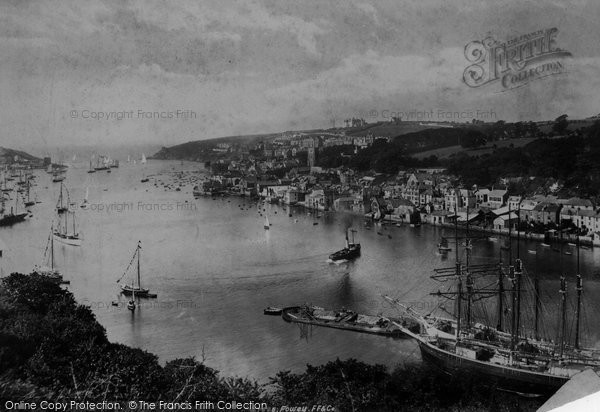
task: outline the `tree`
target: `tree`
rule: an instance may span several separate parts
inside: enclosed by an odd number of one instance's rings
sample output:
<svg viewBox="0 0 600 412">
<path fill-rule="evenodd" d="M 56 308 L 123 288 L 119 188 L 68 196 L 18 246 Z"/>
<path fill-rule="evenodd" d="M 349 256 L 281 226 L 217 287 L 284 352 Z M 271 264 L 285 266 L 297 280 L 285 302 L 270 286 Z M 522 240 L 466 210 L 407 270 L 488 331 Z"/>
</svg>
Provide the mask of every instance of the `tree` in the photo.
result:
<svg viewBox="0 0 600 412">
<path fill-rule="evenodd" d="M 568 123 L 567 119 L 568 115 L 564 114 L 555 119 L 552 129 L 555 132 L 559 134 L 563 133 L 567 128 L 568 127 Z"/>
</svg>

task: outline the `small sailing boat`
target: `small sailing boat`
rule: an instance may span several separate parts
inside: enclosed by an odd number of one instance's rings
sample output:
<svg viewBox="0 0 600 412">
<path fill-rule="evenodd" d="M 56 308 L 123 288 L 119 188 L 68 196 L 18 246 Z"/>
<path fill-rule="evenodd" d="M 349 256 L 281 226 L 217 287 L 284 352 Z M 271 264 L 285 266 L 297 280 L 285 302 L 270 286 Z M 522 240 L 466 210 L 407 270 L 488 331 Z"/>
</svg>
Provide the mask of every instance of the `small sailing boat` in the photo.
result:
<svg viewBox="0 0 600 412">
<path fill-rule="evenodd" d="M 117 282 L 118 283 L 127 275 L 128 271 L 133 263 L 137 259 L 137 286 L 132 282 L 131 286 L 126 284 L 121 285 L 121 292 L 125 295 L 137 295 L 138 297 L 155 298 L 157 297 L 157 295 L 149 292 L 149 289 L 141 287 L 141 271 L 140 267 L 141 245 L 141 241 L 139 241 L 137 247 L 131 260 L 123 275 L 121 277 Z"/>
<path fill-rule="evenodd" d="M 86 191 L 84 199 L 81 204 L 80 207 L 83 209 L 88 209 L 89 207 L 88 197 L 89 195 L 89 187 L 86 187 Z"/>
<path fill-rule="evenodd" d="M 265 230 L 269 230 L 270 226 L 269 219 L 268 221 L 268 216 L 265 215 L 265 219 L 264 228 Z"/>
<path fill-rule="evenodd" d="M 91 158 L 89 164 L 89 168 L 87 172 L 88 173 L 95 173 L 96 171 L 93 166 L 92 164 L 92 160 Z"/>
<path fill-rule="evenodd" d="M 146 157 L 144 153 L 142 153 L 142 156 L 140 162 L 141 164 L 145 164 L 147 161 Z"/>
</svg>

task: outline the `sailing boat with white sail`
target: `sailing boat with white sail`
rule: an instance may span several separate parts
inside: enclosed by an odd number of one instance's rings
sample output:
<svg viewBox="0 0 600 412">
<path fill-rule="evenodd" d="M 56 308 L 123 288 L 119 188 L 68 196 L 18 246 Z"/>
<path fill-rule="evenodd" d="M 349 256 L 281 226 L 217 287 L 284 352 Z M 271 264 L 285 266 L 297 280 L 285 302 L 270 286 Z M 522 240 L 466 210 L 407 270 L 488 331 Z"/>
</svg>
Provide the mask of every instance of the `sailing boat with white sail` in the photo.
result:
<svg viewBox="0 0 600 412">
<path fill-rule="evenodd" d="M 141 246 L 141 241 L 138 241 L 138 245 L 130 262 L 124 273 L 121 277 L 117 282 L 118 283 L 127 275 L 129 270 L 134 262 L 138 263 L 137 264 L 137 285 L 133 284 L 133 279 L 131 285 L 125 284 L 121 284 L 121 290 L 124 295 L 137 295 L 138 297 L 155 298 L 157 297 L 157 295 L 149 292 L 149 289 L 141 287 L 141 269 L 140 264 L 142 247 Z"/>
<path fill-rule="evenodd" d="M 89 195 L 89 187 L 86 187 L 86 191 L 85 196 L 80 206 L 83 209 L 88 209 L 89 207 L 89 203 L 88 199 Z"/>
</svg>

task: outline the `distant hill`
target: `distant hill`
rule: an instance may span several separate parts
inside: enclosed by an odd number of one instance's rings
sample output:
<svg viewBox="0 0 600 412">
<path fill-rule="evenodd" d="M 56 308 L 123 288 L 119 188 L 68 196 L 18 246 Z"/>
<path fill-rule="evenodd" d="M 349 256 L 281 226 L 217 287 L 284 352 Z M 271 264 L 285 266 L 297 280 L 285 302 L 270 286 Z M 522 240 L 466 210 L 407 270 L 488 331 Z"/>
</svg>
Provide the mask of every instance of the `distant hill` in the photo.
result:
<svg viewBox="0 0 600 412">
<path fill-rule="evenodd" d="M 0 146 L 0 164 L 11 164 L 16 162 L 16 159 L 20 159 L 25 160 L 29 162 L 40 162 L 40 159 L 25 152 L 6 148 Z"/>
<path fill-rule="evenodd" d="M 219 154 L 213 150 L 218 144 L 223 143 L 233 144 L 240 143 L 250 145 L 266 140 L 271 140 L 281 135 L 281 133 L 270 133 L 268 134 L 244 135 L 222 137 L 203 140 L 193 141 L 169 147 L 163 147 L 149 158 L 164 160 L 188 160 L 203 161 L 219 157 Z M 407 122 L 396 124 L 389 122 L 379 122 L 367 124 L 363 127 L 347 128 L 317 129 L 293 131 L 287 131 L 284 133 L 301 133 L 307 136 L 317 136 L 322 134 L 339 133 L 343 131 L 349 136 L 368 136 L 366 135 L 389 137 L 396 137 L 407 134 L 442 127 L 439 125 L 424 125 L 417 122 Z M 437 148 L 437 145 L 430 147 L 426 145 L 423 150 Z M 450 129 L 439 129 L 442 130 L 452 130 Z"/>
<path fill-rule="evenodd" d="M 265 140 L 273 139 L 281 134 L 274 133 L 272 134 L 242 135 L 238 136 L 230 136 L 204 140 L 193 141 L 169 147 L 163 147 L 156 153 L 150 157 L 151 159 L 168 160 L 181 160 L 204 161 L 212 159 L 219 155 L 212 150 L 220 143 L 225 143 L 232 144 L 236 143 L 253 144 Z"/>
<path fill-rule="evenodd" d="M 403 135 L 428 129 L 441 128 L 442 124 L 424 124 L 420 122 L 402 122 L 398 123 L 386 122 L 379 122 L 377 123 L 369 124 L 363 128 L 348 129 L 346 134 L 350 136 L 364 136 L 371 135 L 375 137 L 381 136 L 386 137 L 393 137 Z"/>
</svg>

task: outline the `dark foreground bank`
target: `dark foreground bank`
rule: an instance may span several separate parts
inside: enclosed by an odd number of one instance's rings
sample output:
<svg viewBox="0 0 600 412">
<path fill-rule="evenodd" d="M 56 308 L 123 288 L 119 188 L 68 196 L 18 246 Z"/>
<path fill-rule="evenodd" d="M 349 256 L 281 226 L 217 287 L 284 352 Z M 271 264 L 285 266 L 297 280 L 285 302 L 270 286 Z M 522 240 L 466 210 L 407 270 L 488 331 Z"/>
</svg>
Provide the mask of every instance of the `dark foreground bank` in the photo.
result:
<svg viewBox="0 0 600 412">
<path fill-rule="evenodd" d="M 0 293 L 0 409 L 5 410 L 19 402 L 37 403 L 38 407 L 42 401 L 61 402 L 118 402 L 124 410 L 131 410 L 129 402 L 136 399 L 154 403 L 156 410 L 175 410 L 160 402 L 176 402 L 194 407 L 196 400 L 206 405 L 240 405 L 246 410 L 266 404 L 270 410 L 287 410 L 281 407 L 307 406 L 310 411 L 315 406 L 343 411 L 452 410 L 533 411 L 543 403 L 543 399 L 525 399 L 484 386 L 467 375 L 450 377 L 424 365 L 398 365 L 390 372 L 385 365 L 370 365 L 354 360 L 336 360 L 320 366 L 307 365 L 306 371 L 298 374 L 284 371 L 271 378 L 269 384 L 261 384 L 249 378 L 221 377 L 217 371 L 194 359 L 176 359 L 161 366 L 156 355 L 108 341 L 105 330 L 97 321 L 89 308 L 78 304 L 71 293 L 39 275 L 13 274 L 1 280 Z"/>
</svg>

